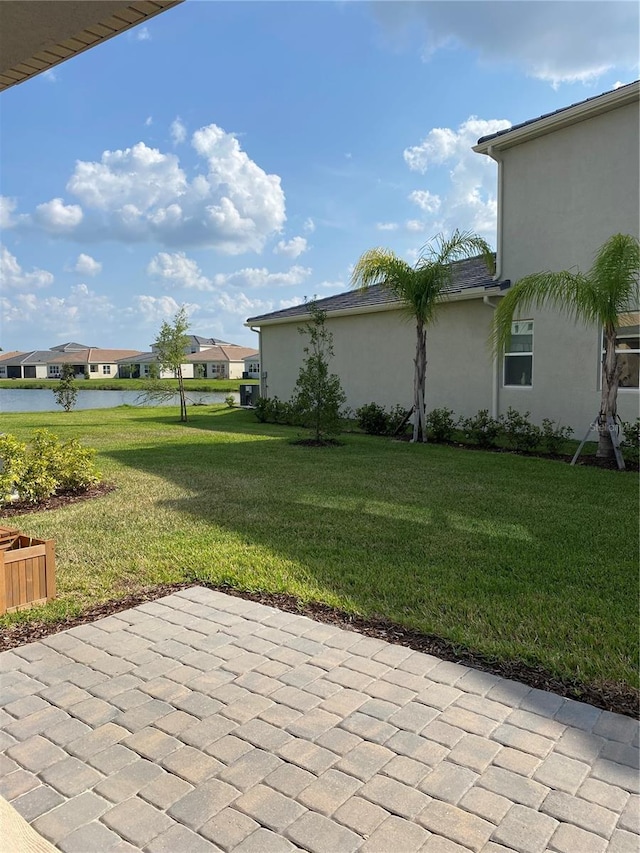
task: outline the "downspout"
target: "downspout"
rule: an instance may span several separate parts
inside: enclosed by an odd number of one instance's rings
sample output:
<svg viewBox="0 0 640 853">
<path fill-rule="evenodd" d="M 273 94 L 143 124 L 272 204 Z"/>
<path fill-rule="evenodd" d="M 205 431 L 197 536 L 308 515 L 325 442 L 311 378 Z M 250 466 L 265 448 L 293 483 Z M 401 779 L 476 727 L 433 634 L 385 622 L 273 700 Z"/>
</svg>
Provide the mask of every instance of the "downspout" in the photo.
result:
<svg viewBox="0 0 640 853">
<path fill-rule="evenodd" d="M 494 353 L 492 357 L 492 394 L 491 415 L 493 418 L 497 418 L 499 413 L 499 373 L 498 354 Z M 486 295 L 483 298 L 483 303 L 495 311 L 497 304 L 491 301 L 490 297 Z"/>
<path fill-rule="evenodd" d="M 259 352 L 259 368 L 260 390 L 260 397 L 265 396 L 265 390 L 263 386 L 263 373 L 262 350 L 262 346 L 261 327 L 255 327 L 249 326 L 250 330 L 258 334 Z"/>
</svg>

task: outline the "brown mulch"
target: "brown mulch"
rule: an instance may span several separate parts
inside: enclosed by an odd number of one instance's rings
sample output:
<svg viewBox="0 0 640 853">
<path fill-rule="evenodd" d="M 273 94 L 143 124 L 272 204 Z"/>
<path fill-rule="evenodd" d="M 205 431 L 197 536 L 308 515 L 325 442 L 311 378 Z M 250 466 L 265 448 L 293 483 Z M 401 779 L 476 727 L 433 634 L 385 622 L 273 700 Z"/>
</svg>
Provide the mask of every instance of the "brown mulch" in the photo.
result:
<svg viewBox="0 0 640 853">
<path fill-rule="evenodd" d="M 604 682 L 596 684 L 585 684 L 577 680 L 561 679 L 541 667 L 517 660 L 504 662 L 438 637 L 400 626 L 381 617 L 370 618 L 348 613 L 319 602 L 303 602 L 289 594 L 242 591 L 226 585 L 185 582 L 177 584 L 165 584 L 148 588 L 119 599 L 103 603 L 75 616 L 70 616 L 53 624 L 40 621 L 16 624 L 0 631 L 0 651 L 37 641 L 49 635 L 102 618 L 196 585 L 220 591 L 230 595 L 258 602 L 284 611 L 307 616 L 315 620 L 403 646 L 506 678 L 522 682 L 530 686 L 593 705 L 602 709 L 637 718 L 640 710 L 640 691 L 620 682 Z"/>
<path fill-rule="evenodd" d="M 25 501 L 18 501 L 2 507 L 1 513 L 3 518 L 17 516 L 37 512 L 59 509 L 68 505 L 103 496 L 117 489 L 114 484 L 102 482 L 85 490 L 56 495 L 38 503 L 33 503 Z"/>
</svg>

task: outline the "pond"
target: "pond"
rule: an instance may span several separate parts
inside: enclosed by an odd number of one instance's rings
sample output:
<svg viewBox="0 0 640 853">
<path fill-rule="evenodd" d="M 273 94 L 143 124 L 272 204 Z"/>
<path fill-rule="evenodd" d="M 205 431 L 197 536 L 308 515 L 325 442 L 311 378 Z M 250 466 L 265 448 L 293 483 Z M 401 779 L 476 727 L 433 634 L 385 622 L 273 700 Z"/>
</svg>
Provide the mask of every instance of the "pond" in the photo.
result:
<svg viewBox="0 0 640 853">
<path fill-rule="evenodd" d="M 159 402 L 145 400 L 140 391 L 130 390 L 79 390 L 74 409 L 80 410 L 102 408 L 112 408 L 123 405 L 140 406 L 179 406 L 179 397 L 177 393 L 173 398 Z M 0 412 L 40 412 L 62 410 L 55 402 L 51 389 L 0 389 Z M 188 405 L 203 403 L 208 405 L 224 403 L 229 392 L 187 392 Z M 240 399 L 238 392 L 231 392 L 237 405 Z"/>
</svg>

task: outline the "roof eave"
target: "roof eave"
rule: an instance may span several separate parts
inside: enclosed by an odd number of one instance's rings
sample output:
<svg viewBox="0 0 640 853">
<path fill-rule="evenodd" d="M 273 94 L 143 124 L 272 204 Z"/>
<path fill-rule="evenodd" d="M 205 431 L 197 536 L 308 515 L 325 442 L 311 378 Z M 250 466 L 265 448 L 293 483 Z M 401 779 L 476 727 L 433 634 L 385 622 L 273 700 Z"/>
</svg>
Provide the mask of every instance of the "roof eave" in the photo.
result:
<svg viewBox="0 0 640 853">
<path fill-rule="evenodd" d="M 499 281 L 495 283 L 482 287 L 467 288 L 460 291 L 443 295 L 439 301 L 444 303 L 463 301 L 481 298 L 488 295 L 500 295 L 504 289 Z M 403 311 L 402 303 L 396 301 L 364 306 L 359 306 L 326 311 L 328 317 L 346 317 L 390 311 Z M 264 317 L 249 318 L 244 325 L 248 327 L 258 327 L 276 325 L 287 323 L 305 322 L 312 318 L 310 311 L 290 316 L 269 319 L 268 315 Z"/>
<path fill-rule="evenodd" d="M 492 150 L 503 150 L 584 120 L 594 117 L 627 104 L 637 103 L 640 93 L 640 80 L 636 82 L 604 94 L 596 99 L 586 101 L 508 131 L 483 138 L 473 147 L 474 152 L 490 155 Z"/>
</svg>

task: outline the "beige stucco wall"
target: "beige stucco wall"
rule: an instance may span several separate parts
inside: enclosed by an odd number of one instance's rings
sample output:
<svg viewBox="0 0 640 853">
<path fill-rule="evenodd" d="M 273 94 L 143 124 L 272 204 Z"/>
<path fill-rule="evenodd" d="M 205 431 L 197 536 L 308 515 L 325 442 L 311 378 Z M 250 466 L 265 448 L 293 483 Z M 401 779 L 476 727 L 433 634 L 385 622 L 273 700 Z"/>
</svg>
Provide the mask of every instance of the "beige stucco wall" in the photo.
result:
<svg viewBox="0 0 640 853">
<path fill-rule="evenodd" d="M 388 407 L 398 404 L 408 408 L 413 402 L 413 360 L 415 352 L 415 325 L 398 310 L 327 318 L 327 329 L 333 334 L 334 358 L 331 362 L 331 370 L 340 376 L 349 407 L 353 409 L 373 401 Z M 437 321 L 427 333 L 427 410 L 446 405 L 458 414 L 474 414 L 479 408 L 491 408 L 492 369 L 487 347 L 488 324 L 493 311 L 478 299 L 441 305 Z M 263 393 L 286 400 L 292 395 L 304 354 L 305 337 L 296 331 L 301 322 L 262 327 L 262 371 L 267 373 L 266 387 L 263 379 Z"/>
<path fill-rule="evenodd" d="M 502 276 L 514 282 L 530 273 L 574 268 L 587 271 L 592 264 L 594 254 L 610 235 L 620 232 L 638 235 L 640 226 L 640 120 L 638 102 L 616 109 L 501 152 L 503 191 L 502 214 Z M 534 368 L 532 389 L 500 389 L 500 408 L 503 412 L 510 405 L 521 410 L 529 409 L 538 423 L 543 416 L 561 420 L 582 434 L 599 409 L 599 365 L 601 341 L 599 328 L 573 324 L 566 316 L 546 312 L 528 312 L 534 320 Z M 638 417 L 639 392 L 623 389 L 619 395 L 619 413 L 624 420 Z"/>
</svg>

